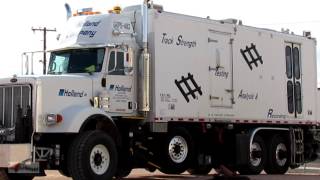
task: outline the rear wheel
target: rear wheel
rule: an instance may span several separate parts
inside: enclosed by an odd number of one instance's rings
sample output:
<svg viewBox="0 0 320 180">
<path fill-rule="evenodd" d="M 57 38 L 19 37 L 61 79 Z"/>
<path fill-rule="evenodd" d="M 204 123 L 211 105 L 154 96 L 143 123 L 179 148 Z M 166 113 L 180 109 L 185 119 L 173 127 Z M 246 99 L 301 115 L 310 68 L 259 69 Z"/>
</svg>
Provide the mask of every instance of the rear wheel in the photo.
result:
<svg viewBox="0 0 320 180">
<path fill-rule="evenodd" d="M 253 175 L 260 174 L 264 167 L 266 159 L 266 147 L 263 139 L 258 135 L 256 135 L 253 140 L 250 150 L 250 156 L 248 164 L 246 166 L 239 168 L 239 173 L 243 175 Z"/>
<path fill-rule="evenodd" d="M 73 179 L 81 180 L 85 180 L 89 179 L 96 180 L 112 179 L 116 171 L 118 161 L 116 147 L 114 142 L 112 138 L 104 132 L 95 130 L 96 131 L 91 131 L 85 132 L 77 137 L 74 141 L 72 145 L 69 150 L 69 154 L 71 158 L 69 158 L 68 167 L 70 173 Z"/>
<path fill-rule="evenodd" d="M 179 174 L 185 171 L 189 168 L 191 160 L 193 159 L 194 153 L 194 143 L 192 138 L 188 131 L 184 128 L 176 128 L 171 131 L 165 141 L 165 143 L 164 147 L 160 153 L 160 158 L 161 156 L 160 162 L 161 166 L 160 171 L 167 174 Z"/>
<path fill-rule="evenodd" d="M 287 172 L 289 165 L 290 154 L 289 147 L 288 143 L 286 142 L 284 137 L 280 135 L 274 135 L 270 140 L 270 145 L 268 149 L 268 158 L 265 170 L 267 174 L 283 174 Z"/>
</svg>

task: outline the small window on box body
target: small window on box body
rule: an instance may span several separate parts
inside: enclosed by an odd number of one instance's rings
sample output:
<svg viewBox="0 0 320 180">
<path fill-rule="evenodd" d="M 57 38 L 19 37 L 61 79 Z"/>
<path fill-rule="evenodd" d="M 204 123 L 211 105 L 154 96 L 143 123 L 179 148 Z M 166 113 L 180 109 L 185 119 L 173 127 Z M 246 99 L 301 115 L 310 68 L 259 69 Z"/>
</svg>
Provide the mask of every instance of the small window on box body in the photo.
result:
<svg viewBox="0 0 320 180">
<path fill-rule="evenodd" d="M 292 81 L 288 81 L 287 84 L 287 96 L 288 102 L 287 100 L 288 104 L 288 111 L 289 113 L 293 113 L 294 111 L 294 98 L 293 93 L 294 93 L 293 89 L 293 85 Z"/>
<path fill-rule="evenodd" d="M 292 57 L 291 48 L 290 46 L 286 46 L 286 51 L 285 49 L 286 53 L 285 51 L 286 57 L 286 70 L 287 78 L 291 79 L 292 77 Z"/>
<path fill-rule="evenodd" d="M 296 82 L 295 85 L 295 106 L 297 113 L 301 114 L 302 112 L 302 106 L 301 91 L 301 86 L 300 82 Z"/>
<path fill-rule="evenodd" d="M 300 78 L 300 53 L 298 48 L 296 46 L 293 50 L 293 56 L 294 66 L 294 70 L 295 78 L 299 80 Z"/>
</svg>

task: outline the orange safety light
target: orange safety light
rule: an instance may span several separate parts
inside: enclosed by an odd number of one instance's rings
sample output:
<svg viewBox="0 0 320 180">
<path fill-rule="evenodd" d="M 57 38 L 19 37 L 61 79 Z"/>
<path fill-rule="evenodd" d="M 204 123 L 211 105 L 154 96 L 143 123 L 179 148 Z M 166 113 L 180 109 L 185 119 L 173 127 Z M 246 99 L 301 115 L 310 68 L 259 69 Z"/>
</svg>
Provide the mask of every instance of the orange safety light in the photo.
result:
<svg viewBox="0 0 320 180">
<path fill-rule="evenodd" d="M 108 11 L 109 13 L 120 14 L 122 9 L 121 8 L 120 6 L 114 6 L 113 9 Z"/>
</svg>

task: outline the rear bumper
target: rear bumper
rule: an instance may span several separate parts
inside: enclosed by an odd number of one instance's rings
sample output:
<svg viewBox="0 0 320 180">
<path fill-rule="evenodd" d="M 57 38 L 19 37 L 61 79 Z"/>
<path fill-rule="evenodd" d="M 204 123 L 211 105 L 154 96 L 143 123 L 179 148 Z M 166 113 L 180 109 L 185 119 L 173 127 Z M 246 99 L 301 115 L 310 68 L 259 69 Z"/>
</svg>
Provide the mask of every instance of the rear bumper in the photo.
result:
<svg viewBox="0 0 320 180">
<path fill-rule="evenodd" d="M 15 166 L 16 164 L 24 162 L 31 159 L 31 144 L 0 144 L 0 168 L 7 168 Z"/>
</svg>

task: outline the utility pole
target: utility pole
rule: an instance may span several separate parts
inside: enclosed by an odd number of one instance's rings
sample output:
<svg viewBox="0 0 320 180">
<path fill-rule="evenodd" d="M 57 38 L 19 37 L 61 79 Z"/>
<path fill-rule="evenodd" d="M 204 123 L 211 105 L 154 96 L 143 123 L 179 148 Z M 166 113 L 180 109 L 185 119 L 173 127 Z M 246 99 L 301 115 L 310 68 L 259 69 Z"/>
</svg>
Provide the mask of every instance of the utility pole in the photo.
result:
<svg viewBox="0 0 320 180">
<path fill-rule="evenodd" d="M 46 74 L 46 43 L 47 39 L 46 41 L 47 32 L 56 32 L 56 29 L 48 29 L 45 27 L 43 28 L 32 28 L 32 31 L 42 31 L 43 33 L 43 74 Z"/>
</svg>

